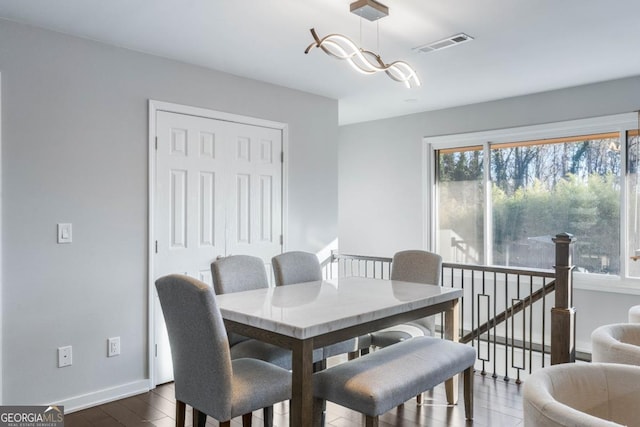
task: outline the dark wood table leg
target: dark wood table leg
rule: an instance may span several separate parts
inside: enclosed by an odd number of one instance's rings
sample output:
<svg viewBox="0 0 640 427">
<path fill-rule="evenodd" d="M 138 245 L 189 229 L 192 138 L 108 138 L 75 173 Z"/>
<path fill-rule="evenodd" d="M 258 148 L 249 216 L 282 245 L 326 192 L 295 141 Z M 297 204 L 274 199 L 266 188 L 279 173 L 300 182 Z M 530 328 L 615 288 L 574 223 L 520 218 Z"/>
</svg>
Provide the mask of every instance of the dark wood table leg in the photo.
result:
<svg viewBox="0 0 640 427">
<path fill-rule="evenodd" d="M 295 427 L 305 427 L 314 425 L 313 420 L 313 386 L 312 382 L 313 366 L 313 339 L 295 341 L 292 350 L 292 398 L 290 404 L 290 426 Z"/>
<path fill-rule="evenodd" d="M 456 299 L 452 304 L 451 308 L 445 311 L 444 328 L 445 326 L 445 339 L 457 342 L 459 341 L 459 303 Z M 445 387 L 447 400 L 449 404 L 453 404 L 457 403 L 458 397 L 458 375 L 454 375 L 451 379 L 445 381 Z"/>
<path fill-rule="evenodd" d="M 176 426 L 179 427 L 185 427 L 186 406 L 185 402 L 180 401 L 176 399 Z"/>
</svg>

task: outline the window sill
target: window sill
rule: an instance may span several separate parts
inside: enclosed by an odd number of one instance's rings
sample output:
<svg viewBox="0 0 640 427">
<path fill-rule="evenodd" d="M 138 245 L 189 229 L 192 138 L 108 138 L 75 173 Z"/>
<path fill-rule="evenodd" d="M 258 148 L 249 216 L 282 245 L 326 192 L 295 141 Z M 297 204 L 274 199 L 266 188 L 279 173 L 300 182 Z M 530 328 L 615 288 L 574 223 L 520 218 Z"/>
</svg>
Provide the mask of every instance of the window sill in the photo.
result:
<svg viewBox="0 0 640 427">
<path fill-rule="evenodd" d="M 589 291 L 613 293 L 636 295 L 640 295 L 640 278 L 622 278 L 618 276 L 594 274 L 574 273 L 573 278 L 574 290 L 585 290 Z"/>
</svg>

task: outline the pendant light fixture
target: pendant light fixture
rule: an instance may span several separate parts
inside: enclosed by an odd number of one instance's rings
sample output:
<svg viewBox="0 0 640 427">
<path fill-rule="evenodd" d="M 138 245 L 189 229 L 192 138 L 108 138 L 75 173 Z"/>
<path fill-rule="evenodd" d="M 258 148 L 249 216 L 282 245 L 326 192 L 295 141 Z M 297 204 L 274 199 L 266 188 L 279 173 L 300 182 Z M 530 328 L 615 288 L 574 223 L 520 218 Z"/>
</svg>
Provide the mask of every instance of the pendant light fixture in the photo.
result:
<svg viewBox="0 0 640 427">
<path fill-rule="evenodd" d="M 379 54 L 358 47 L 352 40 L 342 34 L 329 34 L 321 39 L 312 27 L 311 34 L 315 41 L 306 48 L 305 55 L 314 47 L 319 48 L 327 54 L 341 60 L 346 60 L 353 69 L 364 74 L 374 74 L 380 72 L 384 72 L 392 79 L 398 82 L 404 83 L 407 88 L 420 86 L 420 81 L 414 69 L 407 63 L 403 61 L 395 61 L 387 64 L 383 61 Z M 371 21 L 375 21 L 388 15 L 388 8 L 374 0 L 359 0 L 351 4 L 351 12 Z"/>
</svg>

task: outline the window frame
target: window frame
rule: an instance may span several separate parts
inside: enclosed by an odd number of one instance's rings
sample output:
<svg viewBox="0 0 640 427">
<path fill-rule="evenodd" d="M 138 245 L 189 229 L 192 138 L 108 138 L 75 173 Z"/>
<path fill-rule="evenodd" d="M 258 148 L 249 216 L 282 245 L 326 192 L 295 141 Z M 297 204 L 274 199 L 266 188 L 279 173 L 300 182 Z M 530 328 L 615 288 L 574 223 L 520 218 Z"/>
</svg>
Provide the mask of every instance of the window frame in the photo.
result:
<svg viewBox="0 0 640 427">
<path fill-rule="evenodd" d="M 627 223 L 628 219 L 627 192 L 627 145 L 626 132 L 638 130 L 638 113 L 634 112 L 607 116 L 485 131 L 427 137 L 423 138 L 424 167 L 423 172 L 423 182 L 425 186 L 423 193 L 424 200 L 425 240 L 429 250 L 437 250 L 436 244 L 437 208 L 437 151 L 442 150 L 475 146 L 483 146 L 483 163 L 489 166 L 490 148 L 491 144 L 512 143 L 614 132 L 620 134 L 620 142 L 626 147 L 621 152 L 620 209 L 620 275 L 606 275 L 602 274 L 574 273 L 574 284 L 578 288 L 626 293 L 640 294 L 640 277 L 628 277 L 628 263 L 631 255 L 627 247 L 628 237 Z M 484 226 L 485 236 L 493 236 L 492 219 L 490 167 L 484 167 L 484 198 L 485 214 Z M 485 264 L 492 265 L 492 237 L 485 238 Z"/>
</svg>

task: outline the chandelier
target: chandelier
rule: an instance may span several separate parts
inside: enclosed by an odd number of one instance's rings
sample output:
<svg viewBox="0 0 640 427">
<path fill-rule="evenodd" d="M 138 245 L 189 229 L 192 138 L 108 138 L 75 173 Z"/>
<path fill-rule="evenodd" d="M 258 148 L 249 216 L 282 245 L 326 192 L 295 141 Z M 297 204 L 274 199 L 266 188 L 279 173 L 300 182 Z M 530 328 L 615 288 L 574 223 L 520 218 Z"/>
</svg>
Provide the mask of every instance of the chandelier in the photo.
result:
<svg viewBox="0 0 640 427">
<path fill-rule="evenodd" d="M 374 74 L 380 72 L 384 72 L 392 79 L 398 82 L 404 83 L 407 88 L 420 86 L 420 81 L 414 69 L 407 63 L 403 61 L 396 61 L 386 64 L 378 54 L 358 47 L 352 40 L 342 34 L 329 34 L 321 39 L 312 27 L 311 34 L 315 41 L 306 48 L 305 55 L 313 48 L 319 48 L 327 54 L 341 60 L 346 60 L 353 69 L 364 74 Z M 388 15 L 388 8 L 374 0 L 359 0 L 351 4 L 351 12 L 367 19 L 373 21 Z"/>
</svg>

